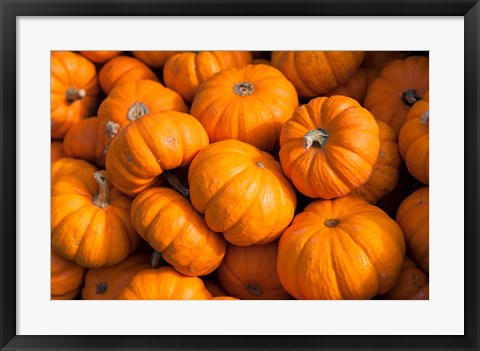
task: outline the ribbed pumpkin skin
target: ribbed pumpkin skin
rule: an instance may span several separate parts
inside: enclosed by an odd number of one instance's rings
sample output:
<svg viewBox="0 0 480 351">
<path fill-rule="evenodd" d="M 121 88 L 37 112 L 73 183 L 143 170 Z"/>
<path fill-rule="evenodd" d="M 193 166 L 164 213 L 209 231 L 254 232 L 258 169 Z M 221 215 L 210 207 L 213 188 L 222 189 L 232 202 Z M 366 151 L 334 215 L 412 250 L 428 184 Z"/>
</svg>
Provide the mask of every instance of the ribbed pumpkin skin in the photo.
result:
<svg viewBox="0 0 480 351">
<path fill-rule="evenodd" d="M 414 104 L 406 117 L 406 120 L 399 133 L 399 143 L 400 153 L 405 162 L 410 174 L 423 183 L 429 185 L 429 101 L 421 100 Z"/>
<path fill-rule="evenodd" d="M 343 96 L 313 98 L 308 104 L 300 106 L 283 126 L 280 137 L 280 161 L 285 174 L 299 191 L 305 195 L 314 198 L 330 199 L 346 195 L 354 189 L 364 184 L 369 178 L 378 157 L 380 146 L 378 125 L 370 112 L 359 105 L 357 101 Z M 315 132 L 321 129 L 328 134 L 328 138 L 322 148 L 318 142 L 313 142 L 309 148 L 305 145 L 305 137 L 310 131 Z"/>
<path fill-rule="evenodd" d="M 91 61 L 97 63 L 104 63 L 109 60 L 113 58 L 122 54 L 122 51 L 80 51 L 81 54 L 86 57 Z"/>
<path fill-rule="evenodd" d="M 416 95 L 421 99 L 429 89 L 429 61 L 427 57 L 412 56 L 405 59 L 399 59 L 392 62 L 382 69 L 378 77 L 370 84 L 365 99 L 364 106 L 379 119 L 389 124 L 394 130 L 397 136 L 401 128 L 405 121 L 405 117 L 413 104 L 414 99 L 410 102 L 404 101 L 403 97 L 404 93 L 410 90 L 415 90 Z"/>
<path fill-rule="evenodd" d="M 163 71 L 163 77 L 166 86 L 179 93 L 186 101 L 191 102 L 200 84 L 220 71 L 231 68 L 240 68 L 249 64 L 253 61 L 249 51 L 204 51 L 199 53 L 187 52 L 179 53 L 169 58 L 166 62 Z"/>
<path fill-rule="evenodd" d="M 56 161 L 66 156 L 63 146 L 63 142 L 59 141 L 51 141 L 51 162 L 52 164 Z"/>
<path fill-rule="evenodd" d="M 116 265 L 97 268 L 92 268 L 87 271 L 85 278 L 85 285 L 82 290 L 82 300 L 115 300 L 128 282 L 132 279 L 134 275 L 150 266 L 150 256 L 147 252 L 139 251 L 130 255 L 123 261 Z"/>
<path fill-rule="evenodd" d="M 75 124 L 84 118 L 94 115 L 96 110 L 98 97 L 100 90 L 98 83 L 97 76 L 94 64 L 81 55 L 71 52 L 66 51 L 62 52 L 52 52 L 51 57 L 51 139 L 62 139 L 67 131 Z M 83 98 L 78 94 L 82 89 L 85 94 Z"/>
<path fill-rule="evenodd" d="M 242 247 L 229 244 L 227 250 L 225 257 L 217 271 L 218 279 L 227 292 L 232 296 L 240 299 L 251 300 L 275 300 L 292 299 L 282 286 L 278 277 L 277 270 L 277 262 L 278 242 L 275 241 L 270 243 L 261 245 L 253 245 Z"/>
<path fill-rule="evenodd" d="M 280 238 L 278 252 L 277 269 L 280 280 L 285 289 L 297 299 L 316 299 L 320 300 L 341 299 L 369 299 L 378 294 L 385 293 L 393 287 L 399 275 L 405 252 L 405 244 L 401 229 L 388 215 L 378 208 L 358 198 L 347 196 L 333 200 L 317 200 L 308 205 L 302 213 L 298 214 Z"/>
<path fill-rule="evenodd" d="M 178 53 L 178 51 L 132 51 L 133 56 L 140 60 L 146 64 L 150 67 L 155 68 L 159 68 L 163 67 L 168 58 Z"/>
<path fill-rule="evenodd" d="M 101 104 L 98 111 L 99 124 L 97 150 L 97 159 L 103 161 L 98 164 L 104 166 L 105 158 L 105 153 L 111 141 L 119 131 L 131 122 L 145 115 L 157 112 L 169 110 L 184 112 L 188 112 L 188 109 L 180 95 L 158 83 L 150 80 L 142 80 L 142 81 L 127 83 L 119 86 L 113 89 L 105 100 Z M 118 124 L 118 129 L 113 135 L 107 126 L 109 122 Z"/>
<path fill-rule="evenodd" d="M 205 215 L 205 220 L 208 226 L 215 232 L 222 232 L 229 243 L 241 246 L 271 242 L 275 240 L 288 225 L 293 217 L 296 204 L 296 196 L 293 188 L 283 174 L 279 164 L 272 156 L 248 144 L 235 140 L 227 140 L 210 144 L 195 157 L 190 166 L 188 176 L 190 187 L 190 199 L 196 210 Z"/>
<path fill-rule="evenodd" d="M 98 170 L 95 166 L 84 160 L 69 157 L 65 157 L 58 160 L 51 164 L 51 177 L 52 181 L 58 177 L 63 175 L 74 174 L 78 173 L 78 177 L 83 179 L 84 178 L 89 177 Z"/>
<path fill-rule="evenodd" d="M 69 300 L 75 298 L 80 291 L 84 276 L 85 269 L 77 264 L 62 257 L 57 254 L 52 249 L 51 254 L 51 300 Z"/>
<path fill-rule="evenodd" d="M 138 59 L 126 56 L 118 56 L 107 62 L 100 70 L 98 76 L 100 85 L 107 96 L 114 87 L 122 84 L 144 80 L 149 80 L 157 82 L 159 81 L 155 74 L 148 66 Z"/>
<path fill-rule="evenodd" d="M 407 245 L 408 250 L 413 259 L 418 263 L 424 271 L 429 272 L 429 187 L 424 187 L 417 190 L 406 198 L 401 204 L 397 212 L 396 219 L 403 231 Z"/>
<path fill-rule="evenodd" d="M 164 111 L 143 116 L 131 123 L 119 132 L 110 145 L 106 160 L 106 167 L 110 174 L 113 185 L 127 195 L 134 196 L 146 189 L 155 185 L 157 179 L 164 171 L 188 165 L 200 150 L 206 147 L 209 142 L 207 134 L 201 124 L 193 117 L 184 113 L 173 111 Z"/>
<path fill-rule="evenodd" d="M 156 269 L 146 269 L 137 273 L 123 289 L 117 299 L 120 300 L 211 300 L 211 295 L 205 287 L 201 279 L 197 277 L 187 277 L 177 272 L 172 267 L 163 267 Z"/>
<path fill-rule="evenodd" d="M 114 188 L 109 189 L 109 204 L 102 208 L 93 203 L 99 194 L 99 186 L 93 174 L 88 175 L 77 171 L 76 173 L 58 176 L 52 181 L 51 220 L 52 247 L 60 255 L 75 262 L 81 266 L 90 268 L 117 264 L 126 258 L 139 244 L 140 238 L 133 228 L 130 222 L 130 208 L 132 200 Z"/>
<path fill-rule="evenodd" d="M 279 136 L 282 125 L 291 115 L 298 106 L 298 98 L 294 87 L 281 72 L 271 66 L 263 65 L 249 65 L 243 68 L 224 70 L 203 83 L 198 90 L 191 107 L 191 114 L 199 120 L 205 128 L 212 142 L 233 139 L 239 140 L 253 145 L 264 151 L 271 151 L 278 143 Z"/>
<path fill-rule="evenodd" d="M 379 70 L 369 68 L 359 67 L 352 76 L 345 84 L 341 85 L 327 93 L 326 96 L 330 96 L 339 95 L 346 96 L 352 98 L 358 102 L 363 105 L 365 96 L 367 91 L 368 87 L 371 83 L 379 74 Z"/>
<path fill-rule="evenodd" d="M 156 250 L 161 253 L 163 258 L 181 273 L 187 276 L 196 276 L 209 274 L 219 266 L 224 256 L 226 248 L 226 242 L 221 234 L 215 233 L 208 228 L 202 216 L 197 213 L 188 200 L 170 188 L 152 188 L 146 190 L 137 196 L 132 204 L 131 213 L 131 220 L 134 227 L 141 236 Z"/>
<path fill-rule="evenodd" d="M 366 52 L 360 51 L 273 51 L 271 59 L 272 65 L 282 71 L 288 79 L 292 82 L 300 96 L 307 97 L 312 97 L 324 94 L 347 82 L 352 76 L 360 65 L 364 58 Z"/>
<path fill-rule="evenodd" d="M 419 268 L 415 262 L 406 255 L 402 268 L 399 279 L 393 288 L 387 293 L 380 296 L 381 299 L 388 300 L 429 300 L 429 287 L 427 274 Z"/>
<path fill-rule="evenodd" d="M 374 164 L 372 173 L 368 181 L 360 187 L 353 190 L 349 195 L 360 197 L 372 204 L 374 204 L 380 199 L 392 191 L 396 187 L 399 176 L 399 169 L 401 165 L 401 160 L 393 129 L 387 124 L 381 121 L 377 121 L 379 128 L 380 150 L 378 156 L 377 162 Z"/>
<path fill-rule="evenodd" d="M 220 297 L 227 296 L 228 294 L 219 283 L 213 280 L 208 279 L 203 281 L 206 288 L 210 293 L 213 297 Z"/>
<path fill-rule="evenodd" d="M 82 120 L 70 128 L 66 134 L 64 140 L 64 149 L 67 156 L 86 160 L 90 162 L 96 162 L 96 153 L 98 138 L 98 127 L 99 119 L 96 117 L 90 117 Z"/>
</svg>

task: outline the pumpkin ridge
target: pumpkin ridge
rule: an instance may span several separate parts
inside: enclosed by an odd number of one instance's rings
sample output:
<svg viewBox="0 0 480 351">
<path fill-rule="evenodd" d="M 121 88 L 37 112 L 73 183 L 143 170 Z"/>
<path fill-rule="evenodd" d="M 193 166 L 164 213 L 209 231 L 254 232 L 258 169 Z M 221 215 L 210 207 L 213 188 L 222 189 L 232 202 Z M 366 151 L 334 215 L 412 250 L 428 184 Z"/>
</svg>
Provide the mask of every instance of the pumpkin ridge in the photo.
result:
<svg viewBox="0 0 480 351">
<path fill-rule="evenodd" d="M 78 255 L 83 253 L 85 238 L 91 235 L 91 229 L 92 225 L 96 222 L 96 218 L 101 210 L 99 209 L 95 209 L 97 210 L 93 210 L 90 212 L 95 212 L 90 216 L 88 224 L 83 232 L 80 239 L 79 237 L 78 239 L 78 231 L 77 234 L 77 241 L 78 245 L 76 245 L 77 249 L 74 255 L 74 259 L 72 259 L 76 262 L 80 262 L 78 259 Z M 108 242 L 108 247 L 110 248 L 111 241 L 109 239 Z M 86 262 L 82 261 L 82 265 Z M 102 264 L 102 265 L 105 264 L 105 260 Z M 108 262 L 108 258 L 107 256 L 107 260 Z M 104 218 L 106 217 L 105 215 Z"/>
<path fill-rule="evenodd" d="M 128 241 L 130 248 L 129 247 L 129 252 L 131 252 L 132 247 L 135 247 L 134 242 L 133 244 L 129 233 L 129 229 L 125 224 L 123 219 L 124 217 L 117 213 L 113 207 L 112 209 L 108 211 L 109 216 L 106 216 L 106 224 L 108 225 L 111 220 L 112 222 L 112 218 L 113 216 L 117 223 L 121 223 L 121 226 L 124 231 L 115 233 L 116 238 L 114 239 L 118 241 L 118 235 L 122 232 L 124 241 Z M 112 240 L 109 240 L 109 245 L 111 245 Z M 139 234 L 134 234 L 137 235 Z"/>
<path fill-rule="evenodd" d="M 238 216 L 236 221 L 226 229 L 225 227 L 222 231 L 225 233 L 229 231 L 239 223 L 245 214 L 250 209 L 251 205 L 255 201 L 259 194 L 258 193 L 250 199 L 249 206 L 246 206 L 244 212 Z M 257 166 L 250 166 L 252 167 L 247 167 L 241 172 L 237 174 L 224 184 L 230 186 L 235 180 L 236 177 L 238 181 L 239 176 L 246 171 L 251 171 L 251 168 Z M 210 200 L 206 207 L 207 209 L 209 203 L 215 199 L 219 198 L 228 187 L 222 186 Z M 264 177 L 259 177 L 259 173 L 257 170 L 255 180 L 258 180 L 258 182 L 252 181 L 250 182 L 257 188 L 263 189 L 263 181 L 262 183 L 262 187 L 260 187 L 260 180 L 257 179 Z M 244 189 L 249 190 L 250 189 Z"/>
<path fill-rule="evenodd" d="M 315 90 L 311 88 L 311 86 L 306 82 L 310 83 L 309 78 L 310 77 L 305 78 L 303 74 L 302 75 L 298 69 L 299 65 L 300 66 L 297 62 L 297 54 L 302 53 L 300 52 L 294 52 L 293 55 L 294 61 L 291 66 L 295 72 L 297 77 L 299 77 L 303 86 L 302 89 L 305 88 L 308 90 L 307 94 L 304 96 L 314 96 L 316 95 Z"/>
</svg>

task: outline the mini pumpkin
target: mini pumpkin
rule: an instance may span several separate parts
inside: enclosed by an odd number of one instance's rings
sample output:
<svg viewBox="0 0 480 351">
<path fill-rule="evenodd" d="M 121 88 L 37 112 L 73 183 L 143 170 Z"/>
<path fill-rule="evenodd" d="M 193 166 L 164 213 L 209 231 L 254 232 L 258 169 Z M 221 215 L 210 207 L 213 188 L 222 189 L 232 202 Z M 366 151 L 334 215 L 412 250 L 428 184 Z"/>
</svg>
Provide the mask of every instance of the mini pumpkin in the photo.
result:
<svg viewBox="0 0 480 351">
<path fill-rule="evenodd" d="M 362 62 L 365 55 L 365 51 L 273 51 L 271 59 L 272 65 L 282 71 L 288 79 L 292 82 L 300 96 L 307 97 L 314 97 L 328 92 L 345 83 L 350 79 Z"/>
<path fill-rule="evenodd" d="M 281 236 L 278 249 L 277 270 L 282 285 L 291 295 L 298 299 L 328 300 L 333 299 L 370 299 L 379 294 L 386 293 L 395 285 L 401 270 L 405 252 L 405 245 L 402 231 L 396 222 L 380 209 L 359 198 L 348 196 L 332 200 L 318 200 L 309 204 L 302 213 L 298 214 Z"/>
<path fill-rule="evenodd" d="M 124 287 L 132 278 L 135 274 L 145 269 L 150 267 L 150 257 L 151 255 L 144 251 L 138 251 L 128 256 L 125 260 L 115 265 L 89 269 L 86 274 L 85 279 L 85 284 L 82 290 L 82 300 L 115 300 L 118 296 Z"/>
<path fill-rule="evenodd" d="M 142 80 L 149 80 L 157 82 L 159 81 L 154 72 L 146 65 L 141 61 L 131 57 L 125 56 L 118 56 L 109 61 L 100 69 L 98 77 L 100 85 L 107 96 L 112 89 L 116 86 L 130 82 L 134 82 Z"/>
<path fill-rule="evenodd" d="M 58 177 L 63 175 L 74 174 L 78 174 L 79 177 L 89 177 L 99 169 L 85 160 L 68 157 L 64 157 L 56 161 L 51 164 L 51 179 L 52 181 Z"/>
<path fill-rule="evenodd" d="M 377 121 L 379 128 L 380 148 L 377 161 L 374 165 L 372 173 L 370 177 L 366 183 L 352 191 L 349 195 L 360 197 L 372 204 L 374 204 L 380 199 L 390 193 L 396 187 L 399 176 L 399 171 L 401 164 L 401 160 L 393 129 L 387 124 L 381 121 Z"/>
<path fill-rule="evenodd" d="M 426 273 L 418 267 L 418 266 L 410 257 L 406 256 L 402 268 L 399 278 L 394 287 L 385 294 L 380 296 L 381 299 L 388 300 L 429 300 L 429 290 L 428 277 Z"/>
<path fill-rule="evenodd" d="M 376 70 L 380 70 L 393 61 L 397 59 L 404 59 L 408 56 L 405 52 L 399 51 L 366 51 L 365 57 L 363 61 L 361 66 L 367 68 L 371 68 Z"/>
<path fill-rule="evenodd" d="M 88 174 L 77 170 L 73 173 L 58 176 L 52 180 L 51 214 L 51 229 L 52 247 L 58 254 L 67 259 L 74 261 L 81 266 L 90 268 L 117 264 L 124 260 L 139 244 L 140 238 L 133 228 L 130 221 L 130 208 L 132 200 L 114 188 L 110 188 L 106 175 L 100 171 Z"/>
<path fill-rule="evenodd" d="M 131 211 L 131 219 L 133 226 L 142 237 L 156 250 L 161 253 L 164 260 L 169 263 L 178 271 L 187 276 L 197 276 L 212 273 L 220 264 L 225 254 L 226 242 L 221 234 L 215 233 L 208 228 L 202 216 L 197 213 L 188 200 L 172 189 L 158 187 L 145 190 L 136 197 L 132 204 Z"/>
<path fill-rule="evenodd" d="M 365 96 L 367 91 L 368 87 L 374 79 L 378 76 L 379 70 L 374 69 L 370 68 L 359 67 L 352 76 L 347 82 L 328 92 L 325 96 L 343 95 L 354 99 L 363 105 Z"/>
<path fill-rule="evenodd" d="M 405 160 L 408 170 L 416 179 L 425 184 L 429 185 L 429 102 L 426 100 L 420 100 L 413 105 L 406 117 L 405 122 L 400 131 L 398 142 L 401 156 Z"/>
<path fill-rule="evenodd" d="M 365 99 L 364 106 L 379 119 L 389 124 L 393 129 L 397 137 L 401 127 L 405 121 L 405 117 L 410 109 L 417 101 L 422 99 L 429 89 L 429 62 L 428 58 L 420 56 L 412 56 L 405 59 L 398 59 L 391 62 L 381 70 L 379 76 L 369 85 Z"/>
<path fill-rule="evenodd" d="M 98 129 L 99 119 L 96 117 L 90 117 L 82 120 L 73 126 L 66 134 L 63 142 L 66 155 L 77 158 L 83 159 L 95 163 L 96 161 L 96 154 L 98 139 Z"/>
<path fill-rule="evenodd" d="M 281 72 L 271 66 L 263 65 L 250 65 L 243 68 L 224 70 L 203 83 L 199 88 L 191 107 L 191 114 L 199 120 L 205 128 L 212 142 L 233 139 L 239 140 L 253 145 L 264 151 L 272 151 L 277 146 L 281 128 L 283 124 L 291 115 L 298 106 L 298 98 L 294 87 Z"/>
<path fill-rule="evenodd" d="M 84 118 L 94 115 L 96 110 L 100 91 L 98 84 L 96 72 L 94 64 L 84 57 L 82 55 L 67 51 L 54 51 L 51 55 L 51 139 L 62 139 L 68 130 L 75 124 Z"/>
<path fill-rule="evenodd" d="M 84 278 L 85 268 L 81 267 L 74 262 L 65 259 L 57 254 L 52 249 L 51 254 L 51 300 L 71 300 L 77 296 L 83 283 Z"/>
<path fill-rule="evenodd" d="M 183 100 L 178 94 L 159 83 L 149 80 L 143 80 L 136 82 L 132 82 L 121 85 L 113 89 L 105 100 L 101 104 L 98 111 L 99 124 L 97 148 L 97 160 L 101 160 L 98 165 L 104 165 L 105 159 L 105 155 L 112 140 L 121 129 L 131 122 L 136 120 L 145 115 L 166 110 L 171 110 L 183 112 L 187 112 L 188 109 Z"/>
<path fill-rule="evenodd" d="M 281 285 L 277 272 L 277 262 L 278 242 L 276 241 L 270 243 L 261 245 L 253 245 L 241 247 L 229 244 L 227 250 L 225 257 L 217 271 L 218 279 L 227 292 L 232 296 L 240 299 L 253 300 L 277 300 L 290 299 L 290 296 Z"/>
<path fill-rule="evenodd" d="M 132 122 L 119 132 L 110 145 L 106 160 L 106 167 L 110 174 L 113 185 L 126 194 L 133 196 L 137 195 L 144 190 L 155 185 L 158 177 L 168 170 L 188 165 L 199 151 L 209 144 L 208 137 L 203 127 L 195 118 L 188 114 L 174 111 L 164 111 L 146 115 Z"/>
<path fill-rule="evenodd" d="M 406 240 L 408 251 L 412 257 L 421 267 L 425 272 L 429 273 L 429 187 L 422 187 L 411 194 L 401 203 L 397 211 L 396 220 L 402 229 Z"/>
<path fill-rule="evenodd" d="M 330 199 L 346 195 L 354 189 L 364 184 L 370 177 L 380 151 L 379 128 L 372 114 L 353 99 L 342 96 L 312 98 L 308 104 L 300 106 L 283 126 L 280 137 L 280 161 L 285 174 L 302 194 L 314 198 Z"/>
<path fill-rule="evenodd" d="M 157 269 L 148 268 L 137 273 L 123 289 L 117 298 L 119 300 L 211 300 L 211 295 L 205 287 L 201 279 L 197 277 L 188 277 L 181 274 L 170 267 L 162 267 Z"/>
<path fill-rule="evenodd" d="M 166 86 L 179 93 L 188 102 L 192 101 L 197 89 L 201 83 L 211 77 L 216 73 L 229 68 L 240 68 L 251 63 L 252 59 L 250 51 L 203 51 L 198 53 L 190 52 L 184 52 L 173 55 L 166 62 L 163 71 L 163 77 Z"/>
<path fill-rule="evenodd" d="M 293 217 L 296 205 L 296 197 L 294 189 L 283 174 L 280 165 L 270 154 L 263 152 L 251 145 L 237 140 L 227 140 L 211 144 L 201 151 L 192 162 L 189 168 L 188 178 L 190 186 L 190 199 L 196 210 L 205 215 L 205 220 L 208 226 L 215 232 L 222 232 L 227 240 L 234 245 L 243 246 L 254 244 L 267 243 L 275 240 L 288 225 Z"/>
<path fill-rule="evenodd" d="M 101 64 L 106 62 L 111 59 L 122 54 L 122 51 L 116 51 L 110 50 L 108 51 L 80 51 L 81 54 L 86 57 L 92 62 Z"/>
</svg>

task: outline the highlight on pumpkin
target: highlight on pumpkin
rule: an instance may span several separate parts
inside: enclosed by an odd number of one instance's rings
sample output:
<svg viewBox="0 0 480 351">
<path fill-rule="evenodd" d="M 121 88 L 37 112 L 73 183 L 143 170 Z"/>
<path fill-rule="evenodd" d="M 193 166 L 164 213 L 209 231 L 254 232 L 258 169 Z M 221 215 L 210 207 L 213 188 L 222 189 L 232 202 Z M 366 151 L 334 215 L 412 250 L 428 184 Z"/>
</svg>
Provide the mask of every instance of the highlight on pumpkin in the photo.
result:
<svg viewBox="0 0 480 351">
<path fill-rule="evenodd" d="M 84 48 L 80 51 L 52 51 L 51 58 L 51 300 L 211 300 L 216 304 L 243 303 L 222 300 L 429 300 L 429 52 L 379 51 L 193 51 L 97 51 Z"/>
</svg>

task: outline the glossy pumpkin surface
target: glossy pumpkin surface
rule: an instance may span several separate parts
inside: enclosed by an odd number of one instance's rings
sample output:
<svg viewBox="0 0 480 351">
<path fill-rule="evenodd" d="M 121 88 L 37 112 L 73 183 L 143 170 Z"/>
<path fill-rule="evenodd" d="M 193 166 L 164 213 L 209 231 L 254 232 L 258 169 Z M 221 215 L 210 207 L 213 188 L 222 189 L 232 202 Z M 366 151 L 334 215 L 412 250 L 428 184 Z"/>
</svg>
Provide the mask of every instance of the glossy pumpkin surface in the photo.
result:
<svg viewBox="0 0 480 351">
<path fill-rule="evenodd" d="M 402 231 L 396 222 L 378 208 L 358 198 L 348 196 L 333 200 L 317 200 L 308 205 L 303 212 L 297 215 L 290 226 L 285 230 L 280 239 L 278 251 L 277 269 L 280 280 L 285 289 L 297 299 L 369 299 L 378 294 L 386 293 L 394 286 L 400 273 L 405 251 L 405 245 Z"/>
<path fill-rule="evenodd" d="M 300 192 L 309 197 L 316 198 L 330 199 L 346 195 L 354 189 L 364 184 L 371 175 L 380 150 L 379 129 L 375 119 L 369 111 L 361 107 L 358 102 L 350 98 L 342 96 L 313 98 L 308 104 L 300 106 L 283 126 L 280 137 L 280 161 L 285 174 Z"/>
<path fill-rule="evenodd" d="M 280 164 L 269 154 L 261 151 L 253 146 L 236 140 L 226 140 L 210 144 L 197 155 L 190 165 L 188 176 L 190 187 L 190 199 L 196 210 L 205 215 L 205 220 L 208 226 L 214 231 L 223 233 L 228 242 L 240 246 L 244 246 L 254 244 L 267 243 L 275 240 L 288 225 L 293 217 L 296 204 L 296 196 L 293 188 L 281 171 Z"/>
</svg>

